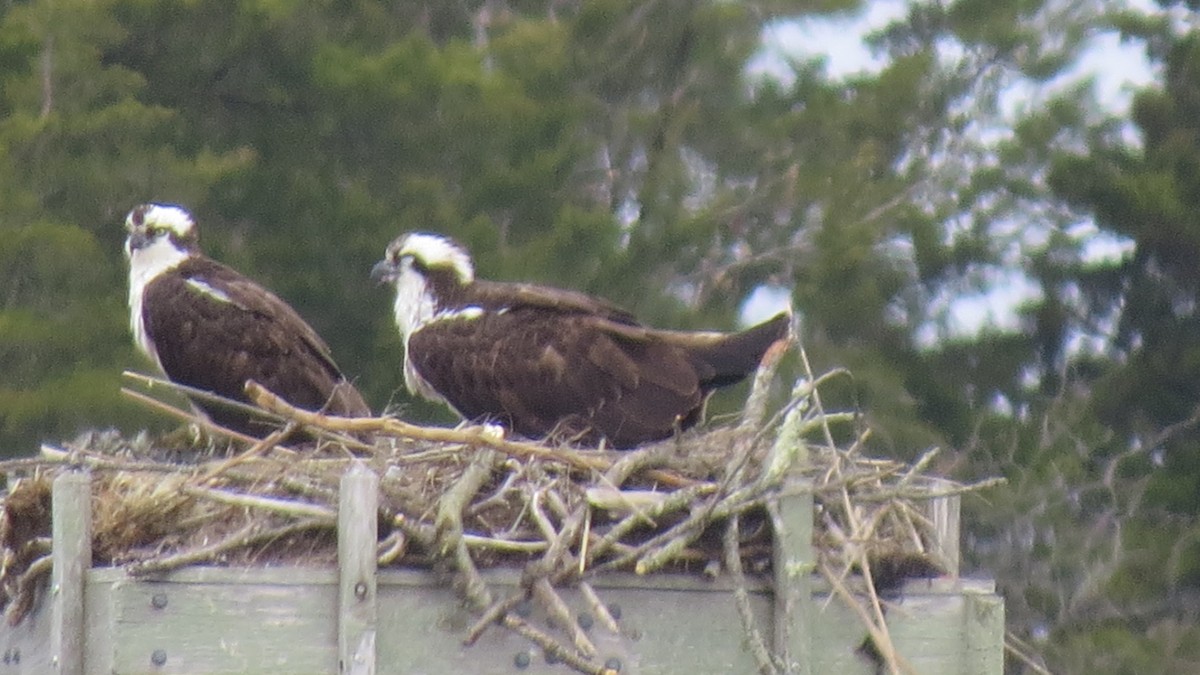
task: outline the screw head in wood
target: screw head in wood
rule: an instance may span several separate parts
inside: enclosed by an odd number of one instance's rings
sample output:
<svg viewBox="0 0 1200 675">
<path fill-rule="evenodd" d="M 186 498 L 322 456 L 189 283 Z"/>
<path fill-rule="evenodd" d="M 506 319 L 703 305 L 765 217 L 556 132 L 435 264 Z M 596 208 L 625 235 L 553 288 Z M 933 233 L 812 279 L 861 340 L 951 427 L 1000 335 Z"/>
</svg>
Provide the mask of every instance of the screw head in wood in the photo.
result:
<svg viewBox="0 0 1200 675">
<path fill-rule="evenodd" d="M 160 666 L 165 665 L 167 658 L 167 652 L 163 649 L 155 649 L 151 655 L 151 663 L 156 666 Z"/>
<path fill-rule="evenodd" d="M 151 605 L 156 609 L 162 609 L 166 607 L 168 603 L 168 596 L 164 593 L 154 593 L 151 599 Z"/>
</svg>

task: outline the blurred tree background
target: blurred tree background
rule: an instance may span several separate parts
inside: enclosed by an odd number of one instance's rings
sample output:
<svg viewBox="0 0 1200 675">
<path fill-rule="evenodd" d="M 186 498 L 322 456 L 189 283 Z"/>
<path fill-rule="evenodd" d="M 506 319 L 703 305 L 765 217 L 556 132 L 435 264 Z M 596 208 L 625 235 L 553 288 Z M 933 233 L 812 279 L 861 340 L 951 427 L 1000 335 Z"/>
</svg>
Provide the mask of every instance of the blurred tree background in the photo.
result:
<svg viewBox="0 0 1200 675">
<path fill-rule="evenodd" d="M 122 368 L 149 369 L 135 354 L 128 331 L 122 221 L 131 206 L 149 200 L 184 203 L 197 215 L 207 253 L 255 277 L 293 303 L 326 339 L 375 407 L 396 406 L 407 418 L 446 421 L 446 413 L 407 398 L 387 292 L 370 286 L 366 273 L 394 235 L 413 229 L 444 231 L 470 244 L 485 277 L 542 281 L 603 294 L 661 327 L 733 328 L 748 297 L 767 289 L 791 294 L 815 368 L 847 367 L 854 373 L 827 396 L 842 406 L 859 406 L 875 430 L 871 452 L 907 458 L 941 445 L 947 473 L 963 479 L 1002 474 L 1010 483 L 966 504 L 967 562 L 997 577 L 1008 603 L 1010 629 L 1058 673 L 1200 672 L 1200 194 L 1200 3 L 1164 1 L 1137 11 L 1102 0 L 761 0 L 743 3 L 666 0 L 478 0 L 473 2 L 32 0 L 0 3 L 0 444 L 3 455 L 32 454 L 41 439 L 64 439 L 90 427 L 162 428 L 164 424 L 117 395 Z M 837 30 L 836 18 L 887 4 L 899 18 L 867 37 L 879 66 L 853 75 L 831 75 L 825 62 L 769 46 L 789 24 Z M 1144 49 L 1158 80 L 1136 96 L 1129 114 L 1101 106 L 1092 81 L 1069 77 L 1085 53 L 1120 39 Z M 1019 298 L 1016 319 L 963 328 L 955 310 L 963 299 L 1002 298 L 1005 285 Z"/>
</svg>

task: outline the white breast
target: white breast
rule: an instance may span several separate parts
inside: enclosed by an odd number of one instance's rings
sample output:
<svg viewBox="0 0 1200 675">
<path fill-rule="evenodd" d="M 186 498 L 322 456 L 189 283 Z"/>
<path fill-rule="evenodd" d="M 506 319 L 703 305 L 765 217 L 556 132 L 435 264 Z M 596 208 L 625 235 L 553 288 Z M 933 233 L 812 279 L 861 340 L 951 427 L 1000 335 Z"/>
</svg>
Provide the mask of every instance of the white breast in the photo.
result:
<svg viewBox="0 0 1200 675">
<path fill-rule="evenodd" d="M 416 370 L 409 355 L 409 339 L 416 330 L 433 318 L 435 309 L 435 300 L 428 290 L 424 277 L 412 268 L 412 260 L 406 259 L 401 262 L 401 269 L 395 282 L 394 319 L 402 339 L 404 352 L 404 376 L 407 389 L 412 393 L 437 402 L 445 401 L 436 391 Z"/>
<path fill-rule="evenodd" d="M 137 347 L 161 368 L 161 363 L 153 343 L 150 339 L 145 326 L 143 301 L 146 287 L 160 275 L 176 267 L 187 259 L 188 255 L 174 247 L 168 238 L 164 237 L 151 244 L 130 253 L 129 298 L 129 305 L 131 312 L 130 323 Z"/>
<path fill-rule="evenodd" d="M 395 282 L 394 319 L 407 349 L 408 338 L 419 327 L 433 318 L 435 310 L 435 301 L 428 289 L 425 278 L 418 272 L 414 270 L 410 259 L 404 259 L 401 263 L 401 268 Z"/>
</svg>

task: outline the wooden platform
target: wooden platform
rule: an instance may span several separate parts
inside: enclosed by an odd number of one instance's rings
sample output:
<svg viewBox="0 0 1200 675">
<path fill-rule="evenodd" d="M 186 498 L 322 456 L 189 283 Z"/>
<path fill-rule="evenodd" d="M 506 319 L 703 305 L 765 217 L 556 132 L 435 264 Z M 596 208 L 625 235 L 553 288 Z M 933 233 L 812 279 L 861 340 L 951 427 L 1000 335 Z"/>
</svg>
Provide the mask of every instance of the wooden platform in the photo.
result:
<svg viewBox="0 0 1200 675">
<path fill-rule="evenodd" d="M 460 643 L 473 619 L 450 588 L 425 571 L 375 570 L 374 475 L 359 466 L 343 479 L 339 534 L 339 569 L 190 567 L 158 580 L 132 579 L 122 569 L 90 567 L 90 487 L 86 473 L 63 473 L 54 483 L 54 568 L 50 590 L 35 613 L 18 626 L 0 628 L 0 674 L 152 674 L 340 673 L 404 675 L 566 673 L 564 665 L 551 663 L 525 639 L 501 628 L 490 630 L 472 647 Z M 619 634 L 582 618 L 599 653 L 596 659 L 623 674 L 719 674 L 756 672 L 728 583 L 678 575 L 601 575 L 592 582 L 601 599 L 619 615 Z M 751 607 L 775 651 L 789 655 L 794 673 L 852 675 L 874 673 L 874 666 L 855 651 L 867 632 L 860 621 L 812 572 L 811 495 L 800 492 L 784 506 L 790 527 L 777 534 L 776 577 L 751 587 Z M 1002 674 L 1004 609 L 991 581 L 950 578 L 910 581 L 888 611 L 889 631 L 900 653 L 918 674 Z M 519 585 L 516 571 L 496 570 L 485 576 L 496 587 Z M 569 588 L 563 596 L 577 615 L 587 615 L 587 604 Z M 945 507 L 957 525 L 957 503 Z M 545 627 L 545 618 L 534 614 L 529 620 Z"/>
</svg>

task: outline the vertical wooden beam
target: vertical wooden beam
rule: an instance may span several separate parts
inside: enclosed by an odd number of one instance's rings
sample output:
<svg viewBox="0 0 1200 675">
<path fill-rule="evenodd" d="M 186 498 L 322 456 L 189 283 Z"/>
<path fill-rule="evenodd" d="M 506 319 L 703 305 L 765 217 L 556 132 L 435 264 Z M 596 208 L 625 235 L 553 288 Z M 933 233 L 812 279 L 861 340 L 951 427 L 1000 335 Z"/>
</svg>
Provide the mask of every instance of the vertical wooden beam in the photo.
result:
<svg viewBox="0 0 1200 675">
<path fill-rule="evenodd" d="M 339 499 L 338 530 L 339 592 L 338 633 L 339 672 L 348 675 L 374 675 L 376 671 L 376 639 L 377 617 L 376 591 L 378 496 L 379 477 L 361 461 L 354 461 L 341 479 Z"/>
<path fill-rule="evenodd" d="M 1003 675 L 1004 668 L 1005 611 L 1003 598 L 991 593 L 964 592 L 965 630 L 964 651 L 961 672 L 974 673 L 981 675 Z"/>
<path fill-rule="evenodd" d="M 934 528 L 934 540 L 932 544 L 932 552 L 938 562 L 944 566 L 947 574 L 957 579 L 960 571 L 960 517 L 961 499 L 960 495 L 949 495 L 932 499 L 928 501 L 927 514 Z M 934 480 L 934 489 L 953 484 L 948 481 Z"/>
<path fill-rule="evenodd" d="M 64 675 L 84 675 L 85 622 L 84 589 L 86 571 L 92 565 L 92 533 L 91 478 L 89 472 L 73 470 L 62 473 L 54 479 L 52 486 L 52 513 L 51 634 L 51 663 L 55 672 Z"/>
<path fill-rule="evenodd" d="M 785 482 L 784 495 L 778 501 L 773 520 L 774 538 L 774 589 L 775 652 L 782 660 L 783 671 L 789 675 L 812 675 L 813 655 L 811 638 L 813 623 L 812 575 L 815 569 L 815 553 L 813 547 L 813 525 L 814 513 L 812 484 L 810 479 L 792 476 Z"/>
</svg>

